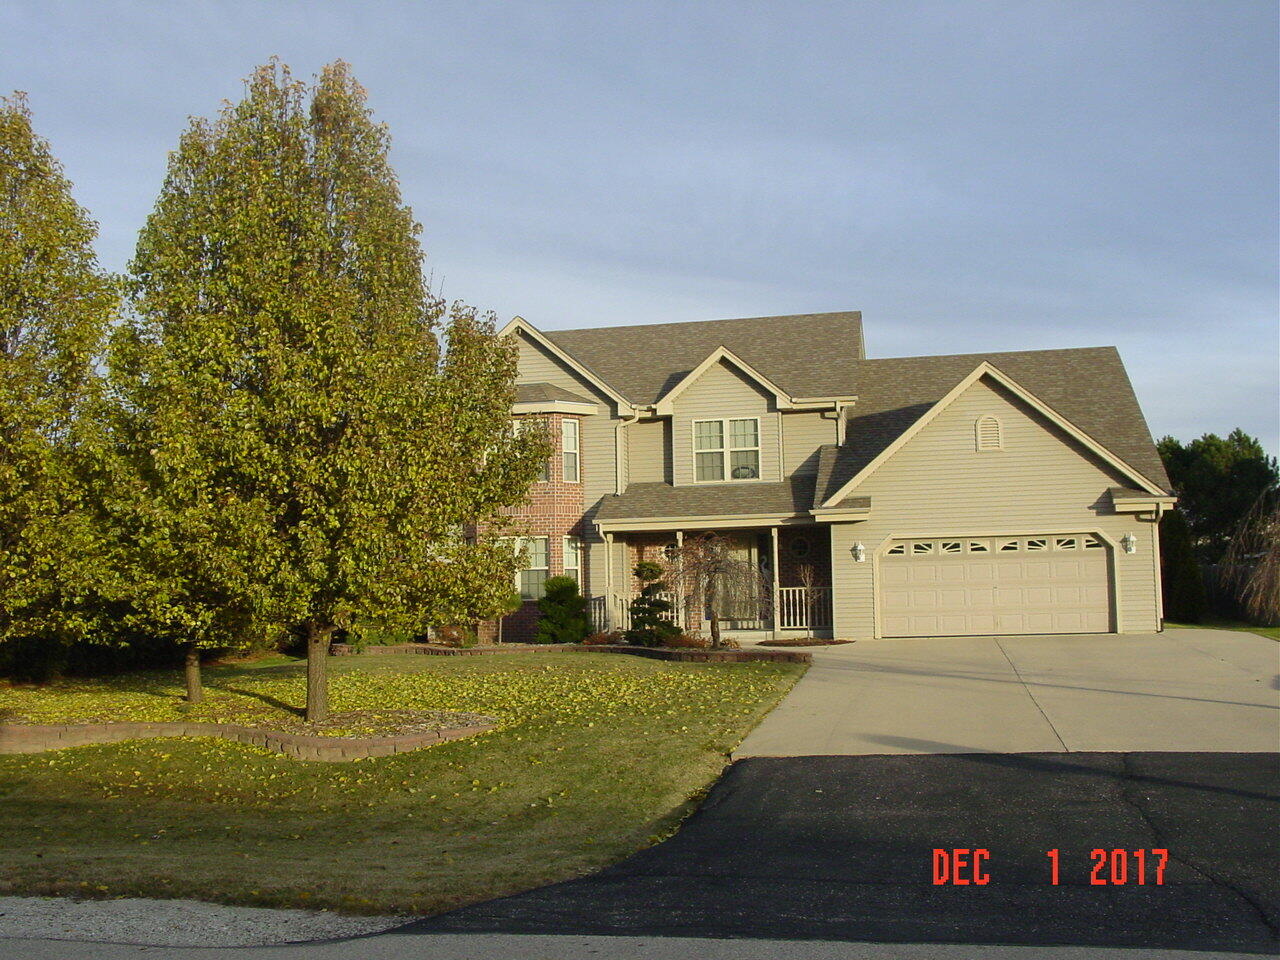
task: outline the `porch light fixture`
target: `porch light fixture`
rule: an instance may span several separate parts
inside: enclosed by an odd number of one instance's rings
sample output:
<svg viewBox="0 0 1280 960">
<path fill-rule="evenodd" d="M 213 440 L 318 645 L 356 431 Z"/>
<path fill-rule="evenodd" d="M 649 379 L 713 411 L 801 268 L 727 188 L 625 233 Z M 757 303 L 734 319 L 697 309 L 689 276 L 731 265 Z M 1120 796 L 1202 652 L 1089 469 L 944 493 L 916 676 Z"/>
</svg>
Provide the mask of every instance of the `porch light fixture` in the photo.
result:
<svg viewBox="0 0 1280 960">
<path fill-rule="evenodd" d="M 860 563 L 865 561 L 866 557 L 866 548 L 862 542 L 855 542 L 852 547 L 851 550 L 854 561 Z"/>
<path fill-rule="evenodd" d="M 1121 540 L 1121 544 L 1126 554 L 1134 554 L 1136 551 L 1137 540 L 1133 533 L 1126 533 Z"/>
</svg>

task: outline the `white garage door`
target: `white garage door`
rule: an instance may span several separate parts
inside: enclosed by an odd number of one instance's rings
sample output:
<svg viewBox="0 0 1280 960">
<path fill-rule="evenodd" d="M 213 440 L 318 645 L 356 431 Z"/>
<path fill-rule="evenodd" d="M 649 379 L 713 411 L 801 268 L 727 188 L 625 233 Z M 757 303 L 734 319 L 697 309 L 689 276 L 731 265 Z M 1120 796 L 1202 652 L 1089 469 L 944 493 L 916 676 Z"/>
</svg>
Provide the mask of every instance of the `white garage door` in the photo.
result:
<svg viewBox="0 0 1280 960">
<path fill-rule="evenodd" d="M 920 539 L 894 541 L 881 557 L 879 568 L 882 635 L 897 637 L 1109 632 L 1112 628 L 1108 547 L 1090 534 L 988 538 Z"/>
</svg>

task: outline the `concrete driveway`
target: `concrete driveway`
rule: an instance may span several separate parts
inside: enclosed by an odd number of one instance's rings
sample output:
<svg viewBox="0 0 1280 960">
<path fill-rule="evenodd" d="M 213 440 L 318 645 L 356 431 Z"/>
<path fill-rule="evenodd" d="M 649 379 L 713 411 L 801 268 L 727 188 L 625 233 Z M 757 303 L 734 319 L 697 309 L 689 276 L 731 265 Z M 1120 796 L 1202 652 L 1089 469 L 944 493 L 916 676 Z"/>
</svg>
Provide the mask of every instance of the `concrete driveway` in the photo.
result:
<svg viewBox="0 0 1280 960">
<path fill-rule="evenodd" d="M 1280 749 L 1280 643 L 1252 633 L 1218 630 L 1170 629 L 1158 634 L 880 640 L 813 648 L 813 665 L 787 698 L 749 735 L 733 756 L 754 757 L 1000 752 L 1005 753 L 1083 751 L 1275 751 Z"/>
</svg>

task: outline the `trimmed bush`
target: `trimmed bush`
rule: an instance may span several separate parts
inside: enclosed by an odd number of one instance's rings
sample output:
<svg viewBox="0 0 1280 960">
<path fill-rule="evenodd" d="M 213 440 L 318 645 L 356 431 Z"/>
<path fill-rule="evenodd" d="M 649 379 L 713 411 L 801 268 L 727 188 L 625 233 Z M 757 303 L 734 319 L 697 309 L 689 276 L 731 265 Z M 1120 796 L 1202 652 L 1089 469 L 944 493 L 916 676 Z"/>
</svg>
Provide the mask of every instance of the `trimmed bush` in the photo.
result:
<svg viewBox="0 0 1280 960">
<path fill-rule="evenodd" d="M 586 637 L 589 627 L 586 599 L 580 594 L 578 582 L 573 577 L 555 576 L 546 579 L 544 596 L 537 604 L 540 616 L 533 639 L 534 643 L 579 643 Z"/>
<path fill-rule="evenodd" d="M 667 584 L 661 580 L 663 572 L 659 564 L 649 561 L 640 561 L 634 569 L 635 576 L 644 584 L 638 596 L 632 599 L 629 606 L 631 627 L 625 633 L 627 642 L 638 645 L 656 647 L 681 634 L 680 627 L 669 618 L 673 605 L 659 595 L 668 589 Z"/>
</svg>

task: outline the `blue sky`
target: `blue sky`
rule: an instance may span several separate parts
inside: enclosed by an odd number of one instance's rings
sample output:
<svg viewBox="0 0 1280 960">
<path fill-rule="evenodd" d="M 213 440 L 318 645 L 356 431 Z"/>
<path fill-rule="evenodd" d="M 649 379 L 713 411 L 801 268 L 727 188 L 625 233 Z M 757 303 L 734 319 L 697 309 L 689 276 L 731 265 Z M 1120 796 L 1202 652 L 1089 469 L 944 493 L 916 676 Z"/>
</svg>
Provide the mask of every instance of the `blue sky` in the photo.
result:
<svg viewBox="0 0 1280 960">
<path fill-rule="evenodd" d="M 27 90 L 40 132 L 50 139 L 101 229 L 101 260 L 122 269 L 161 183 L 166 157 L 190 115 L 210 115 L 241 91 L 240 79 L 274 53 L 305 77 L 336 57 L 351 61 L 379 118 L 389 123 L 405 197 L 423 224 L 428 267 L 442 293 L 550 328 L 862 309 L 870 356 L 1117 344 L 1155 432 L 1188 438 L 1241 426 L 1280 449 L 1280 325 L 1278 310 L 1277 20 L 1274 2 L 768 3 L 10 3 L 0 7 L 0 92 Z"/>
</svg>

